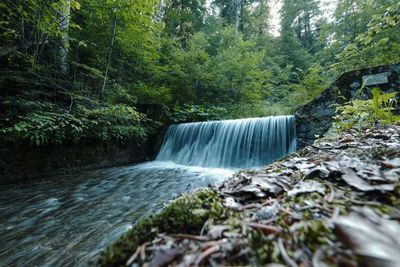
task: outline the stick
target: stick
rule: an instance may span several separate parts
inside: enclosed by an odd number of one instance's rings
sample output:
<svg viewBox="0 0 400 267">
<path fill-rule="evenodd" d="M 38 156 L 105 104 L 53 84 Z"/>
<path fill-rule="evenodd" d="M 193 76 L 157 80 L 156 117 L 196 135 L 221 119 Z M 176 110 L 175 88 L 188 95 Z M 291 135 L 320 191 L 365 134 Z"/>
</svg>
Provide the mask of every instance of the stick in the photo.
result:
<svg viewBox="0 0 400 267">
<path fill-rule="evenodd" d="M 279 238 L 278 241 L 278 245 L 280 252 L 282 256 L 282 257 L 286 263 L 288 265 L 292 267 L 298 267 L 298 265 L 291 259 L 287 253 L 283 243 L 283 239 L 281 238 Z"/>
<path fill-rule="evenodd" d="M 138 247 L 137 248 L 135 252 L 128 260 L 125 265 L 127 266 L 131 266 L 131 265 L 135 260 L 136 259 L 140 252 L 140 246 Z"/>
<path fill-rule="evenodd" d="M 176 238 L 188 239 L 198 241 L 209 241 L 209 239 L 207 237 L 203 236 L 199 236 L 187 234 L 175 234 L 170 236 Z"/>
<path fill-rule="evenodd" d="M 207 257 L 214 253 L 218 252 L 220 250 L 220 246 L 218 245 L 216 245 L 209 248 L 199 255 L 195 263 L 195 266 L 199 266 L 202 261 Z"/>
</svg>

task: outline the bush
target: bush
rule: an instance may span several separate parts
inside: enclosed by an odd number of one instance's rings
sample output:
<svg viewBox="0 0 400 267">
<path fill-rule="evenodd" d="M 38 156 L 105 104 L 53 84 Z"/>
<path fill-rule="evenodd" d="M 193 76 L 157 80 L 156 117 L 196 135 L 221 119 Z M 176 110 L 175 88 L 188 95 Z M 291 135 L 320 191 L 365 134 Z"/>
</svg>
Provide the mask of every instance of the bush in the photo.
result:
<svg viewBox="0 0 400 267">
<path fill-rule="evenodd" d="M 284 106 L 283 104 L 273 104 L 266 101 L 262 101 L 254 103 L 242 103 L 231 105 L 228 109 L 229 119 L 237 119 L 244 118 L 261 117 L 274 116 L 291 114 L 293 110 L 291 107 Z"/>
<path fill-rule="evenodd" d="M 173 123 L 190 122 L 202 121 L 213 120 L 220 120 L 224 118 L 227 112 L 225 108 L 215 107 L 207 107 L 196 105 L 185 105 L 182 107 L 177 106 L 173 108 L 173 112 L 169 115 Z"/>
<path fill-rule="evenodd" d="M 6 119 L 1 122 L 2 128 L 0 131 L 0 136 L 6 141 L 18 143 L 28 143 L 31 145 L 41 146 L 49 144 L 58 145 L 69 142 L 78 142 L 83 140 L 90 141 L 100 141 L 104 142 L 113 141 L 119 141 L 132 138 L 139 143 L 145 142 L 147 134 L 147 130 L 143 123 L 148 121 L 144 114 L 137 112 L 134 108 L 122 104 L 101 106 L 95 102 L 91 105 L 95 107 L 89 108 L 78 104 L 76 110 L 68 111 L 60 108 L 54 105 L 37 101 L 30 101 L 21 99 L 17 99 L 13 104 L 3 101 L 4 104 L 9 105 L 7 109 L 9 113 Z"/>
<path fill-rule="evenodd" d="M 400 123 L 400 116 L 392 114 L 397 103 L 396 98 L 396 93 L 384 93 L 377 88 L 371 90 L 372 95 L 372 99 L 364 100 L 356 99 L 349 102 L 342 106 L 337 107 L 336 111 L 338 115 L 334 117 L 335 121 L 334 127 L 339 131 L 351 129 L 353 127 L 361 129 L 369 127 L 377 123 L 386 124 Z M 359 92 L 363 89 L 362 87 Z"/>
<path fill-rule="evenodd" d="M 42 112 L 34 112 L 24 116 L 17 116 L 20 120 L 11 126 L 3 129 L 0 132 L 3 135 L 9 140 L 18 140 L 29 141 L 31 145 L 41 146 L 50 143 L 58 145 L 63 143 L 68 138 L 78 142 L 83 132 L 89 129 L 89 121 L 85 118 L 78 118 L 73 115 L 68 113 Z"/>
</svg>

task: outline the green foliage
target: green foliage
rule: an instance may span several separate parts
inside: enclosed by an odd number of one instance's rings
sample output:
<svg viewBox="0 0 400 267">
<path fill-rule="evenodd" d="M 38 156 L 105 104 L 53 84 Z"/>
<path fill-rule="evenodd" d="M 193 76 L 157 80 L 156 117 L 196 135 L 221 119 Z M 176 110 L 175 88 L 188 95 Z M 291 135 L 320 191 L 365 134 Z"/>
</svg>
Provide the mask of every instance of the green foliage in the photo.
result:
<svg viewBox="0 0 400 267">
<path fill-rule="evenodd" d="M 339 130 L 339 131 L 346 130 L 353 128 L 363 129 L 371 126 L 377 123 L 384 124 L 400 123 L 400 116 L 393 114 L 393 112 L 397 103 L 396 96 L 397 92 L 389 93 L 384 93 L 377 88 L 371 90 L 372 95 L 372 99 L 365 100 L 355 99 L 342 106 L 337 107 L 337 112 L 338 114 L 335 118 L 335 128 Z"/>
<path fill-rule="evenodd" d="M 10 127 L 5 128 L 0 131 L 1 134 L 6 136 L 6 138 L 20 139 L 29 141 L 31 145 L 41 146 L 49 143 L 57 145 L 63 143 L 67 137 L 71 138 L 75 141 L 79 140 L 82 132 L 87 130 L 89 121 L 83 118 L 77 118 L 71 114 L 66 113 L 62 114 L 51 112 L 36 112 L 28 114 L 27 116 L 19 116 L 19 121 Z"/>
<path fill-rule="evenodd" d="M 341 73 L 348 70 L 400 61 L 399 17 L 400 4 L 393 0 L 364 1 L 360 0 L 339 0 L 332 20 L 327 21 L 322 17 L 318 1 L 300 0 L 284 0 L 280 13 L 282 19 L 280 36 L 273 36 L 270 32 L 269 0 L 234 1 L 228 0 L 213 0 L 208 8 L 205 0 L 130 1 L 122 0 L 28 1 L 7 1 L 0 3 L 0 61 L 1 73 L 0 84 L 2 136 L 10 140 L 41 145 L 90 140 L 105 141 L 135 138 L 141 143 L 152 127 L 165 123 L 287 114 L 316 96 Z M 61 54 L 69 69 L 62 71 Z"/>
<path fill-rule="evenodd" d="M 139 142 L 145 141 L 146 135 L 146 129 L 140 124 L 146 120 L 145 115 L 138 112 L 133 108 L 125 105 L 120 104 L 92 109 L 87 109 L 83 107 L 80 107 L 84 117 L 88 119 L 91 123 L 91 126 L 89 130 L 89 138 L 94 138 L 101 141 L 126 140 L 124 139 L 132 138 Z"/>
<path fill-rule="evenodd" d="M 367 67 L 400 62 L 400 39 L 398 33 L 400 29 L 400 5 L 398 1 L 352 1 L 344 0 L 339 3 L 336 12 L 336 20 L 327 30 L 326 39 L 334 33 L 336 37 L 321 54 L 322 60 L 329 60 L 331 74 L 336 76 L 344 72 Z"/>
<path fill-rule="evenodd" d="M 176 106 L 173 110 L 171 116 L 172 123 L 191 122 L 201 121 L 214 120 L 219 120 L 223 119 L 226 115 L 226 109 L 221 107 L 209 107 L 209 108 L 201 106 L 195 105 L 185 105 L 182 107 Z"/>
<path fill-rule="evenodd" d="M 274 116 L 285 115 L 289 115 L 294 112 L 293 108 L 282 104 L 278 104 L 265 101 L 258 101 L 260 102 L 241 103 L 237 103 L 230 106 L 226 107 L 228 116 L 226 118 L 233 119 L 247 118 L 258 117 Z"/>
<path fill-rule="evenodd" d="M 302 80 L 298 83 L 293 85 L 292 88 L 293 91 L 289 100 L 290 106 L 292 107 L 296 107 L 311 100 L 319 95 L 322 91 L 328 87 L 327 79 L 323 75 L 323 70 L 321 66 L 314 66 L 309 69 L 307 73 Z"/>
<path fill-rule="evenodd" d="M 61 109 L 57 106 L 42 102 L 9 97 L 1 103 L 8 108 L 9 113 L 7 119 L 0 122 L 1 128 L 0 135 L 5 141 L 27 143 L 31 145 L 40 146 L 51 144 L 58 145 L 70 142 L 89 141 L 99 141 L 108 142 L 125 140 L 131 138 L 135 140 L 139 143 L 144 142 L 148 131 L 144 123 L 148 121 L 145 115 L 138 112 L 133 108 L 122 104 L 118 104 L 110 106 L 100 106 L 99 103 L 89 101 L 90 107 L 79 105 L 75 109 L 70 111 Z"/>
</svg>

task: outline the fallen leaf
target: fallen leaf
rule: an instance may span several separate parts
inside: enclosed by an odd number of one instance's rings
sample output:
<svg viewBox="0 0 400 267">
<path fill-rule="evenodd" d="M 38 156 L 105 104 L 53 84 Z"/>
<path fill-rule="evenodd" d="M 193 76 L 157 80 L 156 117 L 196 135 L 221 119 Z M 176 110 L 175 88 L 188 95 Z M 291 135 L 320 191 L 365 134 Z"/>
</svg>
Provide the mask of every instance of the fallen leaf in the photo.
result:
<svg viewBox="0 0 400 267">
<path fill-rule="evenodd" d="M 261 220 L 266 220 L 270 219 L 274 217 L 278 214 L 281 207 L 279 203 L 276 200 L 274 203 L 268 206 L 262 207 L 256 212 L 255 217 L 256 219 Z"/>
<path fill-rule="evenodd" d="M 233 209 L 238 210 L 242 208 L 242 205 L 236 202 L 234 198 L 232 197 L 226 197 L 223 202 L 223 205 L 228 208 L 232 208 Z"/>
<path fill-rule="evenodd" d="M 322 165 L 320 165 L 311 169 L 307 172 L 304 174 L 304 178 L 310 178 L 317 177 L 324 178 L 328 178 L 331 172 L 324 166 Z"/>
<path fill-rule="evenodd" d="M 339 217 L 333 221 L 335 228 L 335 233 L 341 241 L 358 255 L 359 255 L 365 265 L 371 267 L 396 267 L 400 266 L 400 224 L 397 222 L 382 218 L 378 216 L 370 209 L 364 208 L 363 211 L 353 212 L 347 216 L 343 216 Z"/>
<path fill-rule="evenodd" d="M 212 225 L 210 228 L 210 229 L 207 234 L 211 239 L 218 239 L 222 237 L 224 231 L 228 230 L 229 228 L 229 226 L 225 225 Z"/>
<path fill-rule="evenodd" d="M 371 184 L 366 181 L 358 176 L 357 173 L 350 168 L 344 168 L 343 170 L 344 172 L 342 176 L 342 179 L 349 185 L 361 191 L 372 191 L 379 190 L 388 191 L 392 191 L 396 188 L 394 184 Z"/>
<path fill-rule="evenodd" d="M 298 194 L 304 193 L 308 193 L 317 192 L 323 195 L 325 194 L 325 187 L 320 183 L 316 181 L 312 180 L 310 181 L 301 181 L 295 185 L 295 186 L 292 190 L 288 191 L 288 196 L 294 196 Z"/>
<path fill-rule="evenodd" d="M 166 266 L 178 257 L 182 255 L 182 253 L 179 249 L 173 248 L 172 249 L 164 250 L 156 250 L 154 254 L 155 254 L 152 260 L 148 263 L 143 266 L 150 267 L 159 267 Z"/>
<path fill-rule="evenodd" d="M 382 161 L 381 163 L 384 167 L 392 169 L 393 168 L 395 168 L 400 167 L 400 157 L 396 158 L 395 158 L 391 160 Z"/>
</svg>

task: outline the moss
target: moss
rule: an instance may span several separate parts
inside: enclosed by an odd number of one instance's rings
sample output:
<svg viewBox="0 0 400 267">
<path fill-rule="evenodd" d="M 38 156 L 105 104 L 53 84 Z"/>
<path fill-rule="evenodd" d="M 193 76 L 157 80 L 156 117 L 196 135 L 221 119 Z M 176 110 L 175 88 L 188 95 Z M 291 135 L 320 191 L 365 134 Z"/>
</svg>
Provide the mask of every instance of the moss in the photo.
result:
<svg viewBox="0 0 400 267">
<path fill-rule="evenodd" d="M 137 223 L 132 229 L 104 251 L 100 256 L 98 263 L 101 266 L 125 266 L 126 262 L 135 251 L 137 247 L 147 241 L 154 239 L 158 233 L 177 233 L 198 234 L 206 221 L 209 219 L 217 220 L 223 218 L 225 214 L 224 209 L 216 192 L 208 189 L 201 189 L 191 194 L 187 194 L 171 202 L 160 212 L 152 216 Z"/>
</svg>

